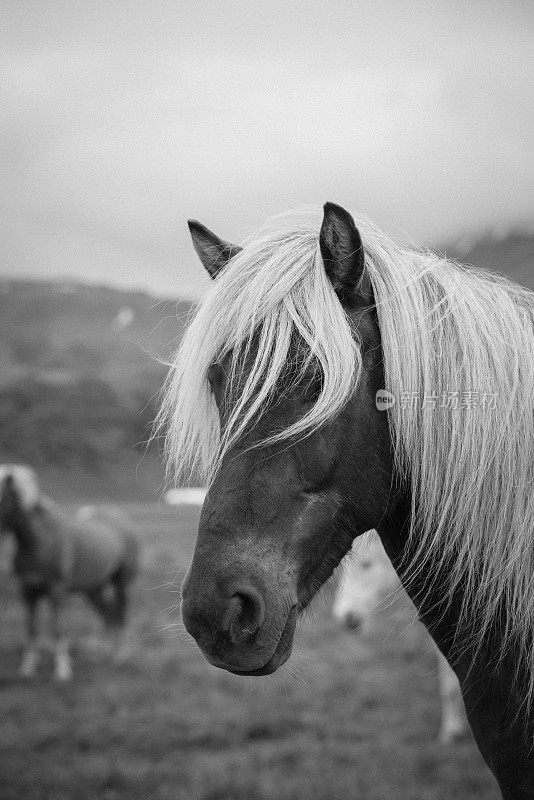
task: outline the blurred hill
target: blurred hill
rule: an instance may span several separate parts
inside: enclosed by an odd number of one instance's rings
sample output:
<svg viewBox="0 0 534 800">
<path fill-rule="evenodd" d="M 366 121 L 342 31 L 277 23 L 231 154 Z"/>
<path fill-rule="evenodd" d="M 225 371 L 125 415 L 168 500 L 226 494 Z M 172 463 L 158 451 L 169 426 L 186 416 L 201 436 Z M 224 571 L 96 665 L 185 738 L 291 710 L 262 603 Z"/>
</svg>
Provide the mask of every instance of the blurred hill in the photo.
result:
<svg viewBox="0 0 534 800">
<path fill-rule="evenodd" d="M 180 340 L 192 304 L 188 301 L 161 301 L 143 293 L 71 283 L 6 280 L 0 282 L 0 461 L 28 462 L 36 467 L 51 493 L 68 498 L 83 495 L 134 498 L 155 497 L 160 493 L 163 478 L 161 460 L 154 446 L 145 453 L 147 434 L 155 413 L 156 397 L 167 371 L 158 359 L 167 360 Z M 501 239 L 488 235 L 445 248 L 448 255 L 466 263 L 499 271 L 534 290 L 534 234 L 514 232 Z"/>
<path fill-rule="evenodd" d="M 463 263 L 492 270 L 503 274 L 520 284 L 534 290 L 534 233 L 514 231 L 503 237 L 489 233 L 474 239 L 461 241 L 445 248 L 448 257 L 454 258 Z"/>
<path fill-rule="evenodd" d="M 0 285 L 0 460 L 26 462 L 34 465 L 47 483 L 67 496 L 79 493 L 80 475 L 88 495 L 146 496 L 158 491 L 162 478 L 160 459 L 151 449 L 145 454 L 147 434 L 155 412 L 155 397 L 167 372 L 160 360 L 168 359 L 180 340 L 191 305 L 188 301 L 161 301 L 142 293 L 73 283 L 4 280 Z"/>
</svg>

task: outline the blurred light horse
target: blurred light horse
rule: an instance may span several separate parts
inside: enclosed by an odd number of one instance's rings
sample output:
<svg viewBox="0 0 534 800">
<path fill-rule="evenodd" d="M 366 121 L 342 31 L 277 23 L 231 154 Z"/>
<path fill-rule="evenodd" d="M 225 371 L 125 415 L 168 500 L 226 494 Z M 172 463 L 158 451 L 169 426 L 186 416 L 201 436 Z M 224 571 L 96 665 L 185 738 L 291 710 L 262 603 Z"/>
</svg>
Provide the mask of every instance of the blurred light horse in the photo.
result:
<svg viewBox="0 0 534 800">
<path fill-rule="evenodd" d="M 137 571 L 138 544 L 122 515 L 102 509 L 85 508 L 78 515 L 68 516 L 52 501 L 40 494 L 35 472 L 30 467 L 19 465 L 0 465 L 0 532 L 12 534 L 15 540 L 14 569 L 20 581 L 22 594 L 27 610 L 28 640 L 20 668 L 21 675 L 32 676 L 39 660 L 37 613 L 39 601 L 45 597 L 51 605 L 55 660 L 55 677 L 59 680 L 69 680 L 73 674 L 67 639 L 62 632 L 61 613 L 68 593 L 82 592 L 102 618 L 107 628 L 118 636 L 125 626 L 127 606 L 127 589 Z"/>
<path fill-rule="evenodd" d="M 343 560 L 333 606 L 333 615 L 337 622 L 353 631 L 366 630 L 372 626 L 373 616 L 383 598 L 394 599 L 399 592 L 404 594 L 400 581 L 391 564 L 376 533 L 370 532 L 364 542 L 357 541 L 348 556 Z M 459 682 L 455 674 L 438 648 L 434 647 L 437 659 L 441 713 L 439 740 L 442 744 L 447 744 L 466 735 L 469 730 Z"/>
</svg>

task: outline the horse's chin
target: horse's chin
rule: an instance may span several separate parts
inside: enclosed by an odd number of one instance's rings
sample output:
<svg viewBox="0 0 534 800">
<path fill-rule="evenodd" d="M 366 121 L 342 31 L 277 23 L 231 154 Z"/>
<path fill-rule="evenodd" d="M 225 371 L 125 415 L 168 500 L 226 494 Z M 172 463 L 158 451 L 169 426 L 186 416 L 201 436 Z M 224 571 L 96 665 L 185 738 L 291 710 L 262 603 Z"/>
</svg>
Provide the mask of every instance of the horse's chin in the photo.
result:
<svg viewBox="0 0 534 800">
<path fill-rule="evenodd" d="M 292 652 L 293 640 L 297 616 L 297 607 L 293 606 L 290 611 L 274 652 L 270 657 L 261 667 L 251 670 L 242 670 L 235 666 L 218 662 L 214 665 L 224 669 L 236 675 L 243 676 L 263 676 L 271 674 L 277 671 L 289 658 Z"/>
</svg>

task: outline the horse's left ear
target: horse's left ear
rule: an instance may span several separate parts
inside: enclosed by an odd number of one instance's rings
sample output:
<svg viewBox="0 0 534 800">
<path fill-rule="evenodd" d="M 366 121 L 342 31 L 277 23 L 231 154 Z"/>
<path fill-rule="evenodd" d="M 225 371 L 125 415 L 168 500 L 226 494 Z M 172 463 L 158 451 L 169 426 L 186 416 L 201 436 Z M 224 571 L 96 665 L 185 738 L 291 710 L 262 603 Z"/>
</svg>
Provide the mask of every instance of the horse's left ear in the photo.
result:
<svg viewBox="0 0 534 800">
<path fill-rule="evenodd" d="M 341 302 L 350 302 L 356 300 L 356 295 L 360 290 L 367 300 L 370 288 L 365 277 L 365 265 L 364 252 L 359 232 L 350 214 L 340 206 L 328 202 L 324 206 L 324 216 L 320 234 L 320 248 L 326 272 Z"/>
<path fill-rule="evenodd" d="M 226 265 L 230 259 L 240 252 L 242 248 L 221 239 L 203 225 L 195 220 L 189 220 L 188 224 L 191 235 L 194 248 L 202 263 L 212 279 L 216 278 L 219 273 Z"/>
</svg>

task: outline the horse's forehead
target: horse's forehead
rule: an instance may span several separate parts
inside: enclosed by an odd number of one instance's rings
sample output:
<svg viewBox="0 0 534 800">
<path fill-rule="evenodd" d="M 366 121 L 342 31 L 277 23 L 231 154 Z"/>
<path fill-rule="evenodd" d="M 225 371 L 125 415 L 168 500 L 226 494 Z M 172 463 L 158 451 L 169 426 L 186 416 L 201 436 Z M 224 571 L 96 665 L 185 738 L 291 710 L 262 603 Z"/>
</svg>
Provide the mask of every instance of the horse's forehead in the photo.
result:
<svg viewBox="0 0 534 800">
<path fill-rule="evenodd" d="M 0 464 L 0 484 L 8 477 L 12 478 L 22 506 L 27 509 L 32 507 L 37 503 L 39 496 L 39 492 L 37 480 L 34 470 L 25 465 L 9 464 Z"/>
</svg>

